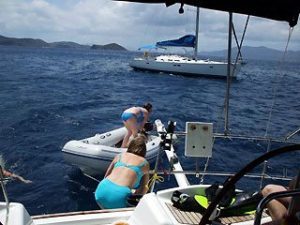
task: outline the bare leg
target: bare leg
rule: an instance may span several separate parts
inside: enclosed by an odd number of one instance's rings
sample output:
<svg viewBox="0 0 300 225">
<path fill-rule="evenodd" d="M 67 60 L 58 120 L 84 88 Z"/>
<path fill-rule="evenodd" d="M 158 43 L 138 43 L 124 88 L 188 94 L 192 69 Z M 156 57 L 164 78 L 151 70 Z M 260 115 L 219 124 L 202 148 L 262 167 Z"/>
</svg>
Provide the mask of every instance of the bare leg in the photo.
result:
<svg viewBox="0 0 300 225">
<path fill-rule="evenodd" d="M 268 209 L 271 217 L 272 219 L 272 224 L 276 225 L 281 223 L 282 219 L 284 219 L 286 215 L 287 209 L 290 199 L 291 198 L 282 198 L 274 200 L 273 200 L 268 203 L 267 206 Z M 287 191 L 285 190 L 287 189 L 282 186 L 276 185 L 268 185 L 262 189 L 262 194 L 264 197 L 271 193 L 283 191 Z"/>
<path fill-rule="evenodd" d="M 126 120 L 128 121 L 123 122 L 125 127 L 127 128 L 127 132 L 128 131 L 123 140 L 122 145 L 121 147 L 123 148 L 127 148 L 129 144 L 129 140 L 131 136 L 136 137 L 138 132 L 136 124 L 136 120 L 135 118 L 131 118 L 131 119 Z"/>
<path fill-rule="evenodd" d="M 131 135 L 131 131 L 129 130 L 127 130 L 127 133 L 124 138 L 122 142 L 121 148 L 127 148 L 127 145 L 129 141 L 129 139 Z"/>
</svg>

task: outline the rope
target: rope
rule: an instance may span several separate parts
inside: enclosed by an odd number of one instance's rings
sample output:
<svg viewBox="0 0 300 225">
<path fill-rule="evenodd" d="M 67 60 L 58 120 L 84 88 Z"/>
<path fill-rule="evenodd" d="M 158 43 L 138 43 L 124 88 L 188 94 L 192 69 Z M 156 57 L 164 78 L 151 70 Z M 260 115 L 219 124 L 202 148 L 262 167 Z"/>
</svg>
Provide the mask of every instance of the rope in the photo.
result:
<svg viewBox="0 0 300 225">
<path fill-rule="evenodd" d="M 4 181 L 4 172 L 3 172 L 4 170 L 0 164 L 0 182 L 2 189 L 3 195 L 5 200 L 6 206 L 6 221 L 8 221 L 9 213 L 10 213 L 10 209 L 9 205 L 10 203 L 9 201 L 7 192 Z"/>
<path fill-rule="evenodd" d="M 84 175 L 85 176 L 99 183 L 101 181 L 85 173 L 83 173 Z"/>
<path fill-rule="evenodd" d="M 209 163 L 209 159 L 211 158 L 207 157 L 203 172 L 203 173 L 200 179 L 200 184 L 203 184 L 204 182 L 205 173 L 206 173 Z M 214 138 L 213 142 L 214 144 L 214 140 L 215 140 Z"/>
<path fill-rule="evenodd" d="M 149 191 L 150 189 L 150 187 L 152 187 L 156 181 L 161 183 L 164 182 L 164 178 L 161 176 L 160 176 L 155 172 L 151 178 L 149 180 L 146 186 L 148 189 Z"/>
<path fill-rule="evenodd" d="M 293 29 L 294 28 L 290 28 L 289 30 L 289 34 L 287 42 L 282 58 L 279 63 L 279 77 L 278 79 L 277 86 L 274 85 L 276 85 L 276 81 L 274 84 L 273 89 L 273 97 L 271 107 L 269 114 L 267 125 L 265 133 L 265 138 L 268 134 L 269 128 L 270 127 L 270 123 L 274 106 L 276 101 L 277 92 L 280 83 L 282 85 L 281 80 L 283 76 L 282 65 L 286 58 L 286 55 L 289 43 L 292 35 Z"/>
</svg>

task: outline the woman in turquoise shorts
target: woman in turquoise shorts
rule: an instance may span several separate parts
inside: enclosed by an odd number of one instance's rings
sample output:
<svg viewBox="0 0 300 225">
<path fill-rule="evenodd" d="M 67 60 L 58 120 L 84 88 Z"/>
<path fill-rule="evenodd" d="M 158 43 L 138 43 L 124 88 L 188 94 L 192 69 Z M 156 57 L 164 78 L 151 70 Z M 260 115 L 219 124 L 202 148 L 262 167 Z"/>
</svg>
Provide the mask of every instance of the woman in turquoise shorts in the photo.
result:
<svg viewBox="0 0 300 225">
<path fill-rule="evenodd" d="M 122 145 L 121 147 L 125 148 L 128 147 L 129 141 L 129 140 L 131 136 L 136 137 L 139 131 L 143 129 L 145 124 L 148 120 L 149 119 L 149 115 L 152 111 L 152 106 L 149 102 L 142 107 L 132 107 L 127 109 L 123 112 L 121 117 L 124 125 L 127 129 L 127 133 L 123 140 Z"/>
<path fill-rule="evenodd" d="M 103 209 L 122 208 L 127 207 L 126 201 L 128 196 L 132 194 L 131 190 L 135 189 L 134 194 L 144 194 L 148 191 L 147 184 L 149 180 L 149 164 L 145 158 L 146 152 L 146 143 L 145 145 L 146 138 L 143 136 L 138 136 L 131 141 L 127 150 L 127 152 L 117 155 L 111 163 L 105 175 L 103 180 L 99 184 L 95 192 L 95 199 L 99 206 Z"/>
</svg>

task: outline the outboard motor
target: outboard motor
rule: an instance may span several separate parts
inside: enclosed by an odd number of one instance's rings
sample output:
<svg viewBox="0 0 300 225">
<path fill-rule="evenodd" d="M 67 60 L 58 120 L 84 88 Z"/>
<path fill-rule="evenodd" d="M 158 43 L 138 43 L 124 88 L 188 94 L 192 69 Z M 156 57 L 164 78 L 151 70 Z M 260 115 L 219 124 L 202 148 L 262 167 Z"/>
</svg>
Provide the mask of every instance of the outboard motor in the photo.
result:
<svg viewBox="0 0 300 225">
<path fill-rule="evenodd" d="M 161 137 L 162 138 L 161 147 L 165 150 L 171 150 L 171 146 L 173 138 L 174 133 L 176 126 L 176 122 L 172 121 L 169 121 L 168 124 L 168 126 L 166 130 L 166 133 L 162 134 Z"/>
<path fill-rule="evenodd" d="M 145 132 L 149 132 L 152 131 L 154 126 L 152 125 L 154 124 L 149 121 L 145 123 L 144 128 Z"/>
</svg>

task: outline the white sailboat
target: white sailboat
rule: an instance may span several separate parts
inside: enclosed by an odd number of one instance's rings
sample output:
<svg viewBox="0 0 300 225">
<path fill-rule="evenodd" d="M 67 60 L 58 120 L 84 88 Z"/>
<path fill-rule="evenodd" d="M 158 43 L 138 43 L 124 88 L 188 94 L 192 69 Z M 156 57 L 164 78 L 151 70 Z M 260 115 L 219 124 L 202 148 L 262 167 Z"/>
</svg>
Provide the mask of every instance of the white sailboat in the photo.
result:
<svg viewBox="0 0 300 225">
<path fill-rule="evenodd" d="M 219 203 L 226 192 L 246 173 L 264 161 L 281 154 L 300 150 L 300 143 L 292 145 L 286 141 L 291 139 L 296 133 L 299 133 L 299 129 L 289 134 L 286 138 L 280 141 L 290 145 L 270 151 L 254 160 L 248 164 L 233 176 L 229 181 L 225 182 L 222 189 L 216 196 L 215 200 L 210 203 L 204 213 L 194 212 L 188 212 L 180 210 L 173 205 L 172 198 L 174 191 L 179 191 L 190 196 L 203 194 L 209 185 L 202 184 L 194 185 L 190 184 L 180 163 L 176 158 L 176 154 L 172 144 L 172 135 L 174 132 L 174 123 L 172 129 L 172 123 L 165 129 L 156 121 L 159 128 L 158 133 L 169 140 L 164 142 L 162 150 L 166 153 L 167 157 L 172 164 L 173 172 L 179 187 L 171 188 L 154 193 L 150 193 L 143 196 L 136 207 L 111 210 L 102 210 L 30 216 L 22 204 L 14 203 L 9 203 L 3 180 L 1 178 L 1 184 L 6 202 L 0 202 L 0 223 L 7 225 L 106 225 L 113 224 L 118 225 L 169 225 L 198 224 L 202 225 L 209 224 L 232 224 L 241 225 L 260 224 L 261 210 L 268 199 L 268 197 L 263 200 L 258 206 L 257 215 L 248 216 L 246 221 L 240 215 L 233 218 L 221 219 L 217 213 L 220 212 Z M 271 4 L 274 13 L 270 13 L 269 7 L 257 0 L 248 1 L 245 6 L 245 2 L 238 2 L 226 1 L 221 4 L 215 1 L 186 1 L 180 0 L 180 3 L 185 2 L 198 7 L 203 7 L 226 11 L 258 16 L 265 18 L 277 20 L 283 20 L 289 22 L 291 27 L 296 25 L 299 17 L 300 7 L 297 0 L 290 0 L 288 5 L 286 1 L 276 1 Z M 214 138 L 231 138 L 228 134 L 227 122 L 229 101 L 229 89 L 230 85 L 228 85 L 226 95 L 225 131 L 224 134 L 219 134 L 213 133 L 213 124 L 209 123 L 187 122 L 185 131 L 179 134 L 186 136 L 184 150 L 186 157 L 209 157 L 212 155 Z M 300 188 L 294 191 L 285 192 L 286 196 L 300 194 Z M 267 222 L 271 220 L 268 215 L 263 215 L 262 223 Z M 248 138 L 253 141 L 256 138 L 261 140 L 260 137 L 249 137 L 241 136 L 236 138 Z M 227 66 L 227 80 L 230 81 L 230 71 Z M 264 178 L 267 174 L 263 174 L 258 178 Z M 156 2 L 164 3 L 165 1 L 156 0 Z M 232 13 L 229 13 L 230 18 L 232 19 Z M 211 175 L 220 175 L 216 174 L 211 173 Z"/>
<path fill-rule="evenodd" d="M 137 70 L 141 70 L 157 72 L 161 72 L 170 74 L 174 74 L 197 77 L 198 76 L 205 76 L 213 78 L 227 78 L 227 62 L 218 61 L 198 59 L 198 51 L 199 17 L 199 7 L 197 7 L 196 22 L 196 26 L 195 39 L 187 45 L 185 42 L 180 42 L 177 40 L 173 40 L 160 42 L 157 42 L 156 46 L 159 47 L 194 47 L 194 56 L 192 57 L 182 56 L 173 54 L 163 55 L 152 57 L 145 53 L 143 57 L 134 58 L 129 64 L 132 68 Z M 240 70 L 241 66 L 242 65 L 238 62 L 234 63 L 230 63 L 230 71 L 231 77 L 235 78 Z M 184 36 L 178 40 L 180 40 L 187 36 Z"/>
</svg>

